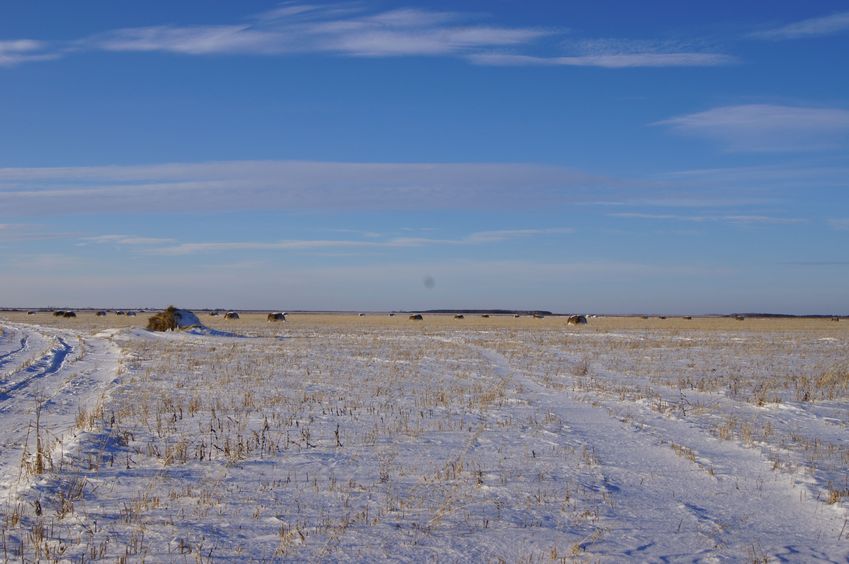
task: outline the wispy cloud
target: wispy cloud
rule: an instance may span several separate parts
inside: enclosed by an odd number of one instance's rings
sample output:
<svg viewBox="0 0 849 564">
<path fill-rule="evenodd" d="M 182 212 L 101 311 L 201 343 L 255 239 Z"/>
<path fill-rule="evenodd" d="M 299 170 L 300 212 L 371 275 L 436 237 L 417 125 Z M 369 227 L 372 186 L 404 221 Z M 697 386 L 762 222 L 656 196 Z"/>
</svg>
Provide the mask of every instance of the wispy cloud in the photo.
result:
<svg viewBox="0 0 849 564">
<path fill-rule="evenodd" d="M 143 237 L 112 234 L 89 237 L 84 237 L 80 240 L 85 243 L 104 244 L 109 244 L 121 246 L 143 246 L 168 244 L 176 242 L 175 239 L 166 238 Z"/>
<path fill-rule="evenodd" d="M 849 231 L 849 218 L 839 218 L 833 219 L 828 220 L 829 226 L 833 229 L 841 231 Z"/>
<path fill-rule="evenodd" d="M 59 57 L 59 53 L 50 51 L 47 43 L 41 41 L 29 39 L 16 39 L 14 40 L 0 40 L 0 67 L 9 67 L 24 63 L 38 61 L 53 59 Z"/>
<path fill-rule="evenodd" d="M 499 66 L 576 66 L 608 68 L 612 69 L 646 67 L 684 67 L 717 66 L 738 63 L 738 58 L 721 53 L 707 52 L 687 43 L 606 38 L 574 41 L 563 46 L 570 53 L 563 55 L 534 55 L 500 52 L 483 52 L 470 55 L 468 59 L 477 64 Z"/>
<path fill-rule="evenodd" d="M 564 29 L 547 26 L 519 26 L 499 24 L 477 13 L 450 12 L 411 8 L 376 10 L 363 2 L 324 5 L 286 4 L 235 23 L 183 25 L 160 25 L 115 29 L 50 47 L 41 41 L 27 40 L 0 42 L 0 66 L 9 66 L 27 61 L 61 57 L 74 52 L 97 51 L 120 52 L 161 52 L 192 56 L 233 55 L 280 56 L 302 54 L 322 54 L 350 57 L 446 56 L 463 58 L 474 64 L 489 65 L 585 66 L 611 68 L 706 66 L 724 65 L 736 62 L 735 57 L 668 43 L 615 39 L 589 39 L 566 46 L 574 52 L 563 54 L 560 44 Z"/>
<path fill-rule="evenodd" d="M 464 209 L 484 207 L 495 209 L 530 208 L 589 200 L 618 189 L 618 181 L 562 167 L 524 164 L 351 163 L 281 161 L 233 161 L 192 164 L 50 168 L 0 168 L 0 218 L 29 214 L 118 211 L 214 211 L 241 209 L 326 209 L 349 210 L 429 209 Z"/>
<path fill-rule="evenodd" d="M 573 233 L 575 229 L 563 227 L 556 228 L 501 230 L 474 232 L 462 238 L 452 239 L 442 239 L 422 237 L 403 237 L 378 240 L 288 240 L 267 242 L 263 241 L 217 242 L 183 243 L 178 245 L 148 249 L 145 254 L 180 256 L 199 253 L 245 251 L 308 251 L 332 249 L 340 250 L 353 249 L 390 249 L 413 248 L 432 246 L 451 246 L 493 244 L 515 239 L 560 235 Z"/>
<path fill-rule="evenodd" d="M 663 220 L 698 223 L 713 222 L 722 222 L 743 225 L 792 225 L 805 223 L 806 219 L 796 218 L 791 218 L 757 215 L 735 215 L 731 214 L 721 215 L 694 215 L 672 214 L 662 214 L 635 212 L 620 212 L 608 214 L 611 217 L 630 219 Z"/>
<path fill-rule="evenodd" d="M 194 55 L 225 54 L 254 54 L 263 55 L 307 53 L 330 53 L 339 55 L 369 57 L 455 55 L 481 49 L 522 46 L 551 34 L 549 29 L 495 25 L 482 21 L 478 15 L 411 9 L 397 9 L 377 12 L 369 10 L 362 4 L 321 6 L 287 5 L 259 15 L 244 23 L 225 25 L 159 26 L 118 29 L 86 39 L 81 43 L 90 48 L 112 51 L 158 51 Z"/>
<path fill-rule="evenodd" d="M 802 151 L 819 150 L 834 147 L 849 134 L 849 111 L 839 108 L 827 108 L 756 104 L 718 107 L 705 111 L 671 118 L 654 124 L 670 127 L 673 131 L 716 141 L 733 151 Z"/>
<path fill-rule="evenodd" d="M 796 39 L 831 35 L 842 32 L 849 31 L 849 11 L 831 14 L 827 16 L 812 18 L 777 27 L 749 33 L 749 37 L 760 39 L 777 40 Z"/>
<path fill-rule="evenodd" d="M 0 225 L 0 243 L 5 242 L 17 242 L 61 239 L 78 236 L 76 233 L 68 232 L 58 232 L 41 225 L 34 224 L 14 223 L 4 223 Z"/>
<path fill-rule="evenodd" d="M 493 66 L 564 66 L 597 67 L 614 69 L 625 68 L 652 67 L 686 67 L 727 65 L 736 62 L 736 58 L 727 55 L 707 53 L 644 53 L 570 56 L 549 56 L 551 57 L 498 53 L 478 53 L 468 56 L 469 60 L 477 64 Z"/>
</svg>

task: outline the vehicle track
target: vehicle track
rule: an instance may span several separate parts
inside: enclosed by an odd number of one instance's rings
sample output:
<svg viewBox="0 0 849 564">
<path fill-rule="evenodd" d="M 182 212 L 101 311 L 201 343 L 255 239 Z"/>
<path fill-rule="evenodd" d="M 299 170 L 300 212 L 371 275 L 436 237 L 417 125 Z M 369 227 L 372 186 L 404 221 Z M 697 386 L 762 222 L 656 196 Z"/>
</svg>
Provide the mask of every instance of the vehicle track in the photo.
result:
<svg viewBox="0 0 849 564">
<path fill-rule="evenodd" d="M 121 356 L 119 347 L 104 335 L 93 335 L 67 330 L 56 330 L 29 325 L 3 325 L 3 330 L 26 342 L 21 349 L 34 351 L 46 345 L 39 354 L 17 355 L 14 366 L 0 382 L 0 499 L 5 499 L 16 491 L 27 488 L 32 477 L 24 475 L 24 462 L 27 452 L 32 452 L 35 439 L 34 427 L 35 413 L 39 412 L 42 437 L 49 438 L 47 449 L 61 445 L 61 452 L 67 452 L 82 437 L 75 429 L 75 418 L 80 409 L 88 409 L 101 400 L 114 383 Z"/>
<path fill-rule="evenodd" d="M 61 337 L 56 337 L 57 344 L 45 355 L 36 362 L 12 374 L 6 381 L 16 380 L 2 386 L 0 390 L 0 403 L 11 398 L 13 394 L 28 386 L 32 383 L 56 373 L 62 368 L 68 356 L 74 351 L 74 347 Z M 22 376 L 22 378 L 15 380 L 17 376 Z"/>
</svg>

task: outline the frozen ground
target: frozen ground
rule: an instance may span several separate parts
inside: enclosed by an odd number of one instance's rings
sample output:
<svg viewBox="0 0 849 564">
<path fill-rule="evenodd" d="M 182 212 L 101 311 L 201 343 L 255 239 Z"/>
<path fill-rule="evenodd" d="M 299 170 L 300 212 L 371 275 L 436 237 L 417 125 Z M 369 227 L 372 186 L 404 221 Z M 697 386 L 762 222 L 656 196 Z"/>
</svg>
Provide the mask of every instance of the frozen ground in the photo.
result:
<svg viewBox="0 0 849 564">
<path fill-rule="evenodd" d="M 250 560 L 383 560 L 520 561 L 723 560 L 846 561 L 849 556 L 849 364 L 849 323 L 818 322 L 644 324 L 592 319 L 589 327 L 566 327 L 564 319 L 429 320 L 291 316 L 287 323 L 267 323 L 257 315 L 198 334 L 151 334 L 133 327 L 106 329 L 109 322 L 84 316 L 72 322 L 47 319 L 0 321 L 0 493 L 3 505 L 3 554 L 7 559 Z"/>
</svg>

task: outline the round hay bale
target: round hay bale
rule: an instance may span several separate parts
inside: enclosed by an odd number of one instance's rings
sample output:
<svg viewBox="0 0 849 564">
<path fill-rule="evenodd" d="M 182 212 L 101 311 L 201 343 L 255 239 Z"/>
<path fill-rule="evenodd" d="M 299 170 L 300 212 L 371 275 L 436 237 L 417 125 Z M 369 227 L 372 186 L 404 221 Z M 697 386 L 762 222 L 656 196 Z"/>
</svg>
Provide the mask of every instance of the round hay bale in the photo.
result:
<svg viewBox="0 0 849 564">
<path fill-rule="evenodd" d="M 567 325 L 584 325 L 588 323 L 586 316 L 582 315 L 570 315 L 567 321 Z"/>
<path fill-rule="evenodd" d="M 147 330 L 164 332 L 165 331 L 195 327 L 203 327 L 197 316 L 191 311 L 180 309 L 172 305 L 153 316 L 148 321 Z"/>
</svg>

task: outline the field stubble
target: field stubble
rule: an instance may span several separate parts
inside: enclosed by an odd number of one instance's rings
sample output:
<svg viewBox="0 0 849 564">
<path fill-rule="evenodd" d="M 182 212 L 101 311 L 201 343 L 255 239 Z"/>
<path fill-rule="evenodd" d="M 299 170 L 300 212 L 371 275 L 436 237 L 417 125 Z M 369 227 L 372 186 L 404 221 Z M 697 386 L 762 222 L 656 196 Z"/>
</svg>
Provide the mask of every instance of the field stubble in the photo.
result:
<svg viewBox="0 0 849 564">
<path fill-rule="evenodd" d="M 124 373 L 107 404 L 79 412 L 80 447 L 21 500 L 7 503 L 2 540 L 7 557 L 157 559 L 185 556 L 199 561 L 218 558 L 376 559 L 403 558 L 549 560 L 635 556 L 628 536 L 655 538 L 656 546 L 644 556 L 669 556 L 680 545 L 685 552 L 731 556 L 781 553 L 778 539 L 745 537 L 730 526 L 741 510 L 732 504 L 712 518 L 703 515 L 648 467 L 629 468 L 615 457 L 646 446 L 686 484 L 691 475 L 721 485 L 732 479 L 733 447 L 770 463 L 769 472 L 799 486 L 794 495 L 819 499 L 824 507 L 843 508 L 847 501 L 849 382 L 845 366 L 849 324 L 815 320 L 651 319 L 593 319 L 588 327 L 566 328 L 564 318 L 427 316 L 418 323 L 401 316 L 290 315 L 285 323 L 267 323 L 264 316 L 249 314 L 235 321 L 201 315 L 205 324 L 246 338 L 146 334 L 136 330 L 114 336 L 125 352 Z M 49 319 L 45 313 L 20 320 L 98 332 L 108 327 L 144 325 L 146 316 L 97 318 L 84 312 L 77 320 Z M 675 540 L 664 521 L 639 523 L 631 510 L 651 515 L 666 503 L 681 507 Z M 843 542 L 831 529 L 837 518 L 822 526 L 833 542 Z M 608 442 L 624 435 L 620 452 Z M 764 481 L 745 481 L 753 493 Z"/>
</svg>

